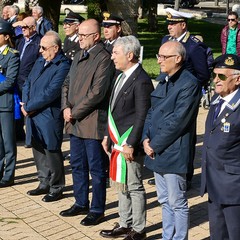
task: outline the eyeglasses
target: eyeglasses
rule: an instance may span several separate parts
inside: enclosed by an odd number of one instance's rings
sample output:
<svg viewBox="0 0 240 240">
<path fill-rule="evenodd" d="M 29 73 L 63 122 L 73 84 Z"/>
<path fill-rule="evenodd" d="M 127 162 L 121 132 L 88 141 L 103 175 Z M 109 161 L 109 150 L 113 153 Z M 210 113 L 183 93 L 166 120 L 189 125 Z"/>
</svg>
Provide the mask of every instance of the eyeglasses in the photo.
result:
<svg viewBox="0 0 240 240">
<path fill-rule="evenodd" d="M 232 74 L 227 76 L 223 74 L 217 74 L 213 72 L 212 75 L 215 80 L 216 76 L 218 78 L 222 81 L 226 81 L 228 77 L 229 78 L 231 76 L 236 75 L 240 75 L 235 73 L 236 74 Z"/>
<path fill-rule="evenodd" d="M 25 25 L 27 26 L 23 26 L 20 28 L 24 29 L 28 29 L 32 27 L 33 27 L 33 25 L 29 26 Z"/>
<path fill-rule="evenodd" d="M 43 49 L 41 50 L 46 51 L 55 46 L 56 45 L 53 45 L 49 47 L 47 47 L 39 45 L 39 49 Z"/>
<path fill-rule="evenodd" d="M 64 22 L 63 25 L 69 27 L 70 27 L 77 24 L 78 23 L 73 22 L 75 23 L 72 23 Z"/>
<path fill-rule="evenodd" d="M 228 22 L 232 21 L 236 21 L 238 19 L 229 19 L 231 18 L 227 19 Z"/>
<path fill-rule="evenodd" d="M 96 34 L 96 33 L 82 34 L 78 33 L 79 38 L 81 38 L 85 39 L 94 34 Z"/>
<path fill-rule="evenodd" d="M 169 58 L 177 56 L 178 55 L 162 55 L 156 54 L 156 58 L 161 61 L 164 61 Z"/>
</svg>

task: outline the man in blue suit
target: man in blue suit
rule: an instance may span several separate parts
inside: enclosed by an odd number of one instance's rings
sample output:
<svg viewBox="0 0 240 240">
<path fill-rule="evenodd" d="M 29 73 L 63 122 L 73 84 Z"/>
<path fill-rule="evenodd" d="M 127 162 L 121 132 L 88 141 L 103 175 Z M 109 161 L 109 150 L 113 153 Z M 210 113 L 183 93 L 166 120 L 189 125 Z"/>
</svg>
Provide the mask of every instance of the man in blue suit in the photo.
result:
<svg viewBox="0 0 240 240">
<path fill-rule="evenodd" d="M 217 94 L 213 97 L 206 123 L 206 127 L 203 148 L 202 167 L 201 196 L 207 191 L 209 199 L 208 204 L 210 231 L 210 236 L 212 240 L 227 239 L 238 240 L 240 235 L 240 196 L 239 192 L 240 186 L 240 123 L 240 92 L 239 88 L 240 82 L 240 59 L 237 55 L 227 54 L 218 57 L 214 63 L 214 75 L 215 91 Z"/>
<path fill-rule="evenodd" d="M 169 41 L 161 46 L 157 56 L 162 72 L 166 73 L 165 79 L 161 80 L 155 90 L 151 95 L 151 107 L 146 118 L 143 133 L 143 142 L 144 150 L 147 155 L 145 159 L 145 166 L 154 172 L 159 203 L 162 205 L 163 239 L 177 239 L 186 240 L 188 236 L 189 212 L 186 194 L 186 175 L 188 168 L 188 163 L 191 157 L 191 143 L 194 137 L 196 120 L 201 94 L 201 86 L 196 78 L 187 70 L 182 66 L 186 55 L 186 51 L 182 44 L 176 41 Z"/>
<path fill-rule="evenodd" d="M 23 96 L 22 111 L 26 119 L 26 144 L 32 145 L 34 158 L 38 172 L 39 185 L 36 189 L 28 191 L 27 194 L 32 196 L 37 195 L 46 194 L 42 200 L 46 202 L 50 202 L 58 200 L 62 197 L 63 188 L 65 184 L 64 168 L 61 147 L 63 135 L 63 118 L 61 110 L 61 87 L 66 76 L 70 68 L 70 63 L 61 50 L 61 41 L 59 36 L 55 31 L 50 31 L 45 34 L 40 43 L 40 52 L 43 56 L 38 58 L 31 71 L 23 87 Z"/>
</svg>

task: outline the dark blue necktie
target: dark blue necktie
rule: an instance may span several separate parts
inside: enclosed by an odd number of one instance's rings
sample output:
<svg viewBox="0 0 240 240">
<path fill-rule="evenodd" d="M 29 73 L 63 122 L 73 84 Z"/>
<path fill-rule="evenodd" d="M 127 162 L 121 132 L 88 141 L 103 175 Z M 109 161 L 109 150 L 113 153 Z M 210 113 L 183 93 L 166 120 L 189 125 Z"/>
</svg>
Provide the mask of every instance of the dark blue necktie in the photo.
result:
<svg viewBox="0 0 240 240">
<path fill-rule="evenodd" d="M 224 103 L 224 100 L 222 99 L 220 99 L 218 103 L 219 104 L 216 104 L 214 113 L 213 122 L 213 124 L 216 120 L 220 112 L 222 104 Z"/>
</svg>

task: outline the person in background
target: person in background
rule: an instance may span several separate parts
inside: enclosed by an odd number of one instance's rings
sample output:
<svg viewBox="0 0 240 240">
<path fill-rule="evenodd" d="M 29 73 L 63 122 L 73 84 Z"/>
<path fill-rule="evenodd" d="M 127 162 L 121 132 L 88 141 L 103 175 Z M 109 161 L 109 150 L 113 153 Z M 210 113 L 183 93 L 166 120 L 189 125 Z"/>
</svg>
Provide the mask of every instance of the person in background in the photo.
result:
<svg viewBox="0 0 240 240">
<path fill-rule="evenodd" d="M 34 17 L 37 23 L 36 31 L 40 36 L 44 36 L 45 33 L 50 30 L 53 29 L 52 23 L 47 19 L 43 16 L 43 8 L 40 6 L 36 6 L 32 8 L 32 17 Z"/>
<path fill-rule="evenodd" d="M 168 41 L 160 47 L 157 57 L 162 72 L 166 73 L 165 79 L 161 79 L 157 87 L 151 94 L 151 107 L 146 118 L 142 138 L 145 154 L 146 152 L 145 166 L 154 172 L 155 177 L 158 201 L 162 206 L 162 224 L 163 228 L 162 239 L 178 239 L 184 240 L 188 239 L 189 217 L 189 213 L 188 202 L 186 194 L 187 186 L 186 176 L 188 169 L 188 163 L 191 158 L 191 143 L 194 139 L 196 121 L 202 90 L 201 85 L 197 78 L 186 69 L 184 63 L 186 56 L 186 50 L 180 42 L 176 41 Z"/>
<path fill-rule="evenodd" d="M 81 22 L 85 19 L 78 14 L 73 12 L 74 11 L 69 11 L 69 12 L 63 22 L 63 29 L 65 33 L 66 36 L 64 40 L 63 49 L 64 54 L 70 59 L 73 60 L 74 57 L 77 52 L 80 51 L 79 39 L 78 34 L 78 28 Z"/>
<path fill-rule="evenodd" d="M 239 56 L 240 56 L 240 25 L 238 22 L 238 16 L 237 12 L 229 12 L 228 15 L 227 19 L 228 23 L 229 24 L 225 25 L 221 32 L 221 40 L 222 50 L 222 54 L 235 54 Z"/>
<path fill-rule="evenodd" d="M 3 20 L 8 21 L 9 19 L 9 11 L 10 7 L 11 6 L 7 5 L 3 7 L 2 12 L 2 16 L 1 16 Z"/>
<path fill-rule="evenodd" d="M 38 188 L 28 191 L 27 194 L 33 196 L 45 194 L 41 201 L 48 202 L 57 201 L 63 197 L 63 189 L 65 185 L 65 179 L 62 150 L 61 152 L 61 146 L 63 138 L 63 118 L 61 110 L 61 88 L 64 80 L 70 68 L 70 61 L 66 58 L 61 49 L 61 40 L 58 34 L 53 31 L 48 31 L 41 40 L 40 45 L 40 52 L 42 56 L 37 59 L 30 73 L 23 86 L 21 109 L 23 114 L 26 118 L 26 144 L 32 145 L 33 155 L 37 170 L 39 183 Z"/>
<path fill-rule="evenodd" d="M 203 144 L 202 159 L 201 190 L 201 197 L 206 191 L 208 194 L 208 210 L 210 230 L 210 239 L 214 240 L 225 239 L 238 240 L 240 235 L 240 230 L 239 226 L 240 220 L 240 196 L 239 192 L 240 184 L 240 120 L 240 67 L 240 59 L 237 55 L 231 54 L 224 54 L 215 59 L 213 74 L 216 94 L 213 96 L 206 122 L 205 133 Z"/>
<path fill-rule="evenodd" d="M 81 50 L 76 54 L 72 63 L 70 71 L 64 82 L 62 90 L 62 108 L 66 125 L 66 133 L 70 135 L 70 155 L 71 153 L 70 163 L 72 168 L 73 186 L 75 201 L 74 205 L 67 209 L 60 212 L 60 216 L 67 217 L 86 214 L 88 215 L 80 222 L 83 226 L 98 225 L 104 218 L 106 195 L 106 179 L 105 164 L 108 157 L 104 151 L 101 143 L 103 139 L 107 121 L 107 113 L 111 82 L 114 73 L 114 69 L 109 52 L 104 48 L 104 44 L 101 41 L 101 31 L 99 23 L 94 19 L 88 19 L 81 23 L 78 30 L 79 40 Z M 92 180 L 92 200 L 89 208 L 89 174 L 91 174 Z"/>
<path fill-rule="evenodd" d="M 122 29 L 121 25 L 122 21 L 124 21 L 121 17 L 117 16 L 115 16 L 107 12 L 104 12 L 103 15 L 103 19 L 102 24 L 104 37 L 105 39 L 104 43 L 107 50 L 111 53 L 112 53 L 113 44 L 122 34 Z"/>
<path fill-rule="evenodd" d="M 17 40 L 18 39 L 22 37 L 22 35 L 23 35 L 21 26 L 17 26 L 16 23 L 16 22 L 11 25 L 16 29 L 14 29 L 15 33 L 16 42 Z M 17 22 L 20 21 L 21 21 L 25 18 L 28 17 L 28 14 L 24 12 L 22 12 L 18 14 L 17 17 Z"/>
<path fill-rule="evenodd" d="M 13 46 L 12 42 L 13 30 L 11 24 L 3 20 L 0 20 L 0 188 L 6 187 L 10 186 L 14 184 L 14 180 L 16 160 L 17 151 L 16 150 L 15 122 L 14 115 L 14 102 L 13 89 L 16 83 L 19 66 L 19 55 L 17 51 L 11 48 Z"/>
<path fill-rule="evenodd" d="M 106 153 L 111 152 L 110 169 L 110 176 L 113 182 L 113 187 L 116 186 L 118 190 L 119 202 L 119 210 L 120 222 L 116 224 L 112 230 L 103 230 L 99 233 L 102 237 L 111 238 L 123 237 L 126 240 L 142 240 L 146 239 L 146 233 L 145 229 L 146 223 L 146 195 L 142 180 L 142 175 L 144 155 L 140 146 L 141 137 L 144 123 L 147 112 L 150 106 L 150 95 L 154 88 L 150 78 L 139 63 L 140 50 L 141 46 L 136 37 L 132 36 L 127 36 L 118 39 L 115 41 L 112 53 L 112 59 L 115 63 L 115 67 L 122 72 L 118 77 L 113 89 L 110 99 L 109 122 L 109 132 L 104 138 L 102 144 Z M 116 176 L 122 169 L 126 169 L 118 179 Z M 123 159 L 124 165 L 118 165 Z M 108 142 L 111 142 L 110 147 Z"/>
<path fill-rule="evenodd" d="M 20 10 L 18 6 L 16 5 L 11 5 L 8 9 L 8 15 L 9 17 L 8 22 L 12 24 L 16 22 L 17 20 L 17 15 L 19 14 Z"/>
<path fill-rule="evenodd" d="M 20 98 L 22 98 L 22 89 L 25 82 L 32 68 L 39 56 L 39 48 L 41 37 L 37 34 L 36 29 L 36 22 L 34 18 L 30 16 L 25 18 L 21 21 L 19 21 L 13 24 L 13 25 L 21 27 L 23 35 L 21 38 L 16 41 L 16 46 L 15 48 L 19 51 L 20 55 L 20 64 L 19 73 L 17 78 L 17 82 Z M 25 139 L 24 122 L 24 116 L 22 115 L 21 119 L 17 120 L 16 123 L 16 136 L 18 141 L 24 141 Z M 26 148 L 29 145 L 25 145 Z"/>
</svg>

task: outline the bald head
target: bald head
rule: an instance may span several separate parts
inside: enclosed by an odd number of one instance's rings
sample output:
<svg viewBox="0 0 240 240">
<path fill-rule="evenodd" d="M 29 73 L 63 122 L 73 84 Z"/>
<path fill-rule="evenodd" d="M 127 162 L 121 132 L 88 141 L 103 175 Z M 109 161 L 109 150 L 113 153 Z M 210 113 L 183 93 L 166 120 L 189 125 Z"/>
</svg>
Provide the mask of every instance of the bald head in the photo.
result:
<svg viewBox="0 0 240 240">
<path fill-rule="evenodd" d="M 96 44 L 101 40 L 100 26 L 98 22 L 94 19 L 90 19 L 83 21 L 80 25 L 78 30 L 80 47 L 85 50 L 87 50 L 94 46 Z"/>
<path fill-rule="evenodd" d="M 29 16 L 30 17 L 27 17 L 22 20 L 24 24 L 26 24 L 28 26 L 36 26 L 36 21 L 33 17 Z"/>
</svg>

